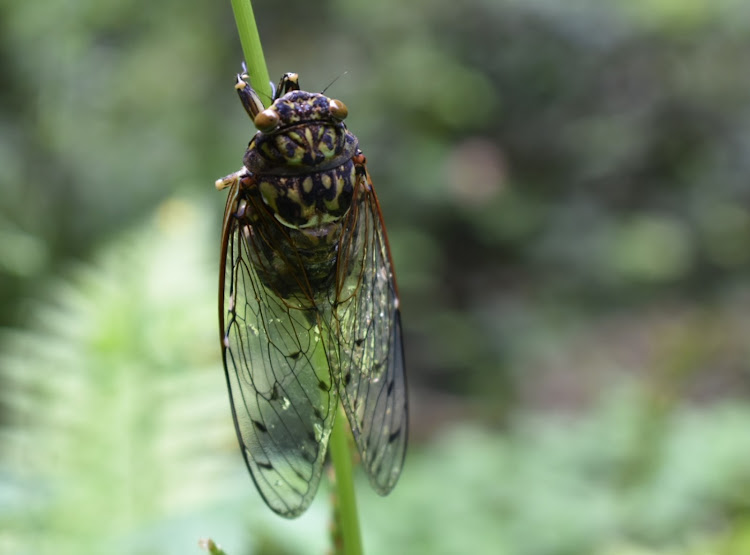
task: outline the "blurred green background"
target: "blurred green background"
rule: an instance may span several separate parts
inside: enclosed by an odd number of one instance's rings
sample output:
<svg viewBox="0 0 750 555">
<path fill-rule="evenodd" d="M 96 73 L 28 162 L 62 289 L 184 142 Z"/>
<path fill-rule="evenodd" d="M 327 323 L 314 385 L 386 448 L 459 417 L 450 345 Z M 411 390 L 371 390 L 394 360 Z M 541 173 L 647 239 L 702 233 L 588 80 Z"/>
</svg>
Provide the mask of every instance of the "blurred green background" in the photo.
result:
<svg viewBox="0 0 750 555">
<path fill-rule="evenodd" d="M 530 0 L 348 0 L 256 2 L 255 10 L 272 77 L 296 70 L 305 89 L 327 91 L 350 107 L 348 122 L 365 151 L 388 225 L 401 291 L 412 411 L 411 445 L 401 482 L 389 498 L 377 498 L 360 474 L 358 492 L 367 554 L 643 555 L 745 555 L 750 552 L 750 113 L 750 4 L 740 0 L 634 0 L 622 2 Z M 0 1 L 0 554 L 199 554 L 198 538 L 211 536 L 233 554 L 326 553 L 330 509 L 325 487 L 303 518 L 285 522 L 265 508 L 244 468 L 234 437 L 220 359 L 216 302 L 220 225 L 225 195 L 214 191 L 213 180 L 237 169 L 253 129 L 231 87 L 242 58 L 229 2 L 50 0 L 40 2 Z"/>
</svg>

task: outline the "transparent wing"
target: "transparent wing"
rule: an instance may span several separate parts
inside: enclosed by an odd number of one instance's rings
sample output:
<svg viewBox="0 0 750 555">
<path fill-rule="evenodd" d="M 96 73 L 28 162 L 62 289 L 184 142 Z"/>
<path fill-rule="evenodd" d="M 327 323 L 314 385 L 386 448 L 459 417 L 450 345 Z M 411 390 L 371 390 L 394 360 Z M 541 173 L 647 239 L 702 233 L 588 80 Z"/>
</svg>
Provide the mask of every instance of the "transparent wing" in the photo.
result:
<svg viewBox="0 0 750 555">
<path fill-rule="evenodd" d="M 338 400 L 336 389 L 332 383 L 320 332 L 320 320 L 313 302 L 285 299 L 279 293 L 286 281 L 305 282 L 305 277 L 277 271 L 284 258 L 279 255 L 278 238 L 266 227 L 278 225 L 274 220 L 261 222 L 250 198 L 235 184 L 229 197 L 225 213 L 222 249 L 224 264 L 220 278 L 220 321 L 223 345 L 223 359 L 236 430 L 244 458 L 258 490 L 271 509 L 285 517 L 296 517 L 309 506 L 319 485 L 329 436 Z M 264 282 L 261 276 L 277 275 L 274 283 Z"/>
<path fill-rule="evenodd" d="M 352 207 L 346 221 L 340 244 L 336 296 L 333 303 L 331 362 L 338 381 L 340 394 L 364 467 L 375 490 L 382 495 L 389 493 L 397 481 L 403 465 L 407 440 L 408 416 L 404 361 L 398 298 L 390 252 L 378 201 L 363 161 L 357 165 L 358 179 Z"/>
</svg>

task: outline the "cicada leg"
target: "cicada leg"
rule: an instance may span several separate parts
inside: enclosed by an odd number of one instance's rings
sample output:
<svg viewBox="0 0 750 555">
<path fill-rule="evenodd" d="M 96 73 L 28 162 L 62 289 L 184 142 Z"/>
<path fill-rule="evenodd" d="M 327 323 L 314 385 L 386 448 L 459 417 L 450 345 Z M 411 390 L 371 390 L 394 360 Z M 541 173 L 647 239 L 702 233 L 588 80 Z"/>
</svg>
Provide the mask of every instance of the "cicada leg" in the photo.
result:
<svg viewBox="0 0 750 555">
<path fill-rule="evenodd" d="M 243 178 L 249 175 L 248 171 L 244 166 L 243 168 L 231 174 L 225 176 L 215 181 L 215 186 L 217 190 L 222 190 L 228 187 L 231 187 L 235 185 Z"/>
</svg>

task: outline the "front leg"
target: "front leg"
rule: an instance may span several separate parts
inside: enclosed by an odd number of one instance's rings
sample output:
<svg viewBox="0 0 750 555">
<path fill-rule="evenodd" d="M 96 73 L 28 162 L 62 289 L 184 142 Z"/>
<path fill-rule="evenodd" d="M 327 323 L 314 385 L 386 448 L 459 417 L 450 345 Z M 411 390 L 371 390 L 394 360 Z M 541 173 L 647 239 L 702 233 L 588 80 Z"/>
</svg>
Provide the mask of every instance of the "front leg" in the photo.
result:
<svg viewBox="0 0 750 555">
<path fill-rule="evenodd" d="M 234 186 L 243 178 L 250 175 L 250 172 L 244 166 L 239 170 L 215 181 L 215 186 L 217 190 L 222 190 L 228 187 Z"/>
</svg>

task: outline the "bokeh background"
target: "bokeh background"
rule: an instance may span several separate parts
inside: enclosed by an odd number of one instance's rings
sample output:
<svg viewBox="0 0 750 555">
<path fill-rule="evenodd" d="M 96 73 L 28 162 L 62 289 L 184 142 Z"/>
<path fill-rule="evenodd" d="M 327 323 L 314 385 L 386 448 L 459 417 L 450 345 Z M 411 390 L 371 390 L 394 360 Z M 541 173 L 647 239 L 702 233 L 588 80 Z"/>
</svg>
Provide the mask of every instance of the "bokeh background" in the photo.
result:
<svg viewBox="0 0 750 555">
<path fill-rule="evenodd" d="M 412 411 L 411 445 L 401 482 L 390 497 L 381 500 L 359 475 L 358 494 L 367 554 L 652 555 L 745 555 L 750 552 L 750 75 L 750 4 L 743 0 L 573 0 L 421 0 L 256 2 L 256 15 L 272 77 L 296 70 L 305 89 L 323 90 L 349 106 L 348 122 L 366 153 L 388 226 L 400 285 Z M 50 0 L 43 2 L 0 1 L 0 552 L 4 554 L 199 554 L 198 538 L 212 536 L 232 555 L 325 553 L 331 514 L 325 486 L 310 511 L 296 521 L 283 521 L 265 508 L 243 466 L 234 437 L 220 359 L 216 302 L 220 225 L 225 196 L 212 188 L 214 179 L 237 169 L 253 129 L 231 88 L 242 57 L 228 1 Z"/>
</svg>

